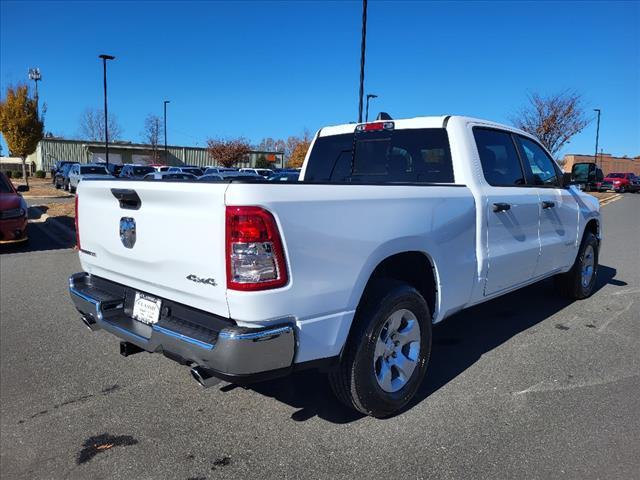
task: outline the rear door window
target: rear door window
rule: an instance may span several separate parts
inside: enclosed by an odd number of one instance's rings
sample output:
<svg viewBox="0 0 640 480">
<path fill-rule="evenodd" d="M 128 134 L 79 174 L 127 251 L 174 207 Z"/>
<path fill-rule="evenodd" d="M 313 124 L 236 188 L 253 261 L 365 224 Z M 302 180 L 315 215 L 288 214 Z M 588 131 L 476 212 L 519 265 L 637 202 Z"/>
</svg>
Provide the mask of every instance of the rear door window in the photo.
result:
<svg viewBox="0 0 640 480">
<path fill-rule="evenodd" d="M 408 129 L 360 132 L 322 137 L 318 137 L 311 152 L 305 176 L 306 181 L 341 183 L 454 183 L 453 170 L 447 133 L 443 128 L 434 129 Z"/>
<path fill-rule="evenodd" d="M 482 166 L 485 179 L 491 186 L 522 186 L 526 184 L 523 170 L 513 141 L 510 133 L 492 129 L 474 127 L 473 132 Z"/>
</svg>

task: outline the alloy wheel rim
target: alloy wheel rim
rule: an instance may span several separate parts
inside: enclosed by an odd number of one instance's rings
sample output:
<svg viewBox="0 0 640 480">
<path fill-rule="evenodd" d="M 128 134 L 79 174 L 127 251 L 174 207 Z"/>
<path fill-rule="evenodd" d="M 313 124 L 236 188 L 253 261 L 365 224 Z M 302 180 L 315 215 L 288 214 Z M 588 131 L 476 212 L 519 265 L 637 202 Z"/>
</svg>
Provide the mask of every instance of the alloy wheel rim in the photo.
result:
<svg viewBox="0 0 640 480">
<path fill-rule="evenodd" d="M 593 277 L 595 268 L 595 256 L 593 247 L 590 245 L 588 245 L 585 250 L 583 257 L 581 272 L 581 281 L 584 288 L 588 287 Z"/>
<path fill-rule="evenodd" d="M 392 393 L 400 390 L 407 384 L 418 364 L 421 345 L 421 337 L 420 326 L 416 316 L 410 310 L 401 309 L 392 313 L 387 319 L 377 338 L 373 362 L 375 377 L 380 388 L 386 392 Z"/>
</svg>

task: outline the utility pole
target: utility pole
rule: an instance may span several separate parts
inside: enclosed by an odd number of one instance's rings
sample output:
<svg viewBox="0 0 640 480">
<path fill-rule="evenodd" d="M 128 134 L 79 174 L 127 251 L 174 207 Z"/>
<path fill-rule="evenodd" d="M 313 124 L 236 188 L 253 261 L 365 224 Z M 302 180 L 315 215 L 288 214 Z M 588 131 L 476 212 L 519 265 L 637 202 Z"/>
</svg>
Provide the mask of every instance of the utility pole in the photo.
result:
<svg viewBox="0 0 640 480">
<path fill-rule="evenodd" d="M 367 7 L 367 0 L 363 0 L 362 21 L 361 53 L 360 72 L 359 100 L 358 123 L 362 123 L 363 103 L 364 88 L 365 62 L 366 40 Z"/>
<path fill-rule="evenodd" d="M 595 151 L 595 155 L 594 160 L 597 167 L 598 165 L 598 150 L 599 136 L 600 120 L 601 110 L 599 109 L 594 109 L 595 112 L 597 112 L 597 125 L 596 136 Z"/>
<path fill-rule="evenodd" d="M 169 100 L 165 100 L 164 103 L 164 145 L 165 161 L 165 165 L 168 165 L 168 161 L 167 140 L 167 104 L 171 102 Z"/>
<path fill-rule="evenodd" d="M 103 60 L 103 76 L 104 98 L 104 107 L 105 147 L 105 159 L 107 168 L 109 164 L 108 135 L 108 120 L 107 97 L 107 60 L 114 60 L 116 57 L 109 55 L 103 54 L 98 56 Z"/>
</svg>

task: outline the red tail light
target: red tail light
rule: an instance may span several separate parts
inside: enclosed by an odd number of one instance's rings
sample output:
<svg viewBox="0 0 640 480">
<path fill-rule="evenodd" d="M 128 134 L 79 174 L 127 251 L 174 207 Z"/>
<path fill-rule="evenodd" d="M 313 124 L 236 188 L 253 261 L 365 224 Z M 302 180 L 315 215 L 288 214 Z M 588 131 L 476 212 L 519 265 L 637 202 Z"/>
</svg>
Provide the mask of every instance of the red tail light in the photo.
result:
<svg viewBox="0 0 640 480">
<path fill-rule="evenodd" d="M 76 245 L 78 250 L 82 249 L 81 248 L 80 239 L 79 226 L 78 207 L 79 197 L 76 193 L 75 202 L 75 219 L 76 241 Z"/>
<path fill-rule="evenodd" d="M 227 206 L 226 211 L 226 252 L 227 288 L 232 290 L 251 291 L 279 288 L 287 284 L 288 280 L 285 257 L 280 235 L 276 222 L 271 213 L 260 207 L 237 207 Z"/>
</svg>

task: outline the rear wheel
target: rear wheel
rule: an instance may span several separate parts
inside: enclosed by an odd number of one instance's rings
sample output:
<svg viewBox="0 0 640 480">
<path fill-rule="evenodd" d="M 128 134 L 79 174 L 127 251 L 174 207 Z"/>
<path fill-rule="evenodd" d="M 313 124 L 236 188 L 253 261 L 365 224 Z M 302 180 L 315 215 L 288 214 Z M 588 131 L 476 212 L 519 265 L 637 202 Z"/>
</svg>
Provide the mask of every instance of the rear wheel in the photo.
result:
<svg viewBox="0 0 640 480">
<path fill-rule="evenodd" d="M 377 280 L 368 289 L 358 310 L 353 326 L 338 367 L 328 375 L 334 393 L 343 403 L 365 414 L 377 417 L 385 417 L 396 413 L 406 405 L 416 393 L 425 375 L 431 349 L 431 317 L 426 302 L 420 293 L 410 285 L 393 280 Z"/>
<path fill-rule="evenodd" d="M 556 283 L 562 294 L 572 299 L 583 299 L 589 297 L 593 292 L 595 285 L 597 275 L 599 250 L 598 249 L 598 241 L 595 235 L 591 232 L 585 232 L 578 255 L 571 270 L 567 273 L 556 276 Z"/>
</svg>

